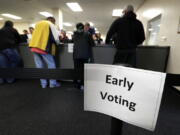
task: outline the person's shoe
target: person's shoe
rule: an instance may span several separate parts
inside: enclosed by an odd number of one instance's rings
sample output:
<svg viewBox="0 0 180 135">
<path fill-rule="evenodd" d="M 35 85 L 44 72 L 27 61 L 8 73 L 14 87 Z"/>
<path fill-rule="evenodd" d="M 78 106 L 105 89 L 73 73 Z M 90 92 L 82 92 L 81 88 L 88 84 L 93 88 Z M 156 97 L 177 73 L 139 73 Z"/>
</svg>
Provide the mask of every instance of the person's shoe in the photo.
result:
<svg viewBox="0 0 180 135">
<path fill-rule="evenodd" d="M 60 87 L 62 85 L 59 83 L 55 83 L 57 84 L 50 84 L 49 87 L 51 88 Z"/>
<path fill-rule="evenodd" d="M 47 88 L 47 84 L 43 84 L 40 86 L 44 89 Z"/>
<path fill-rule="evenodd" d="M 75 88 L 79 89 L 80 87 L 78 83 L 75 83 L 74 86 Z"/>
<path fill-rule="evenodd" d="M 7 83 L 11 84 L 15 82 L 15 79 L 13 78 L 7 78 L 6 81 Z"/>
<path fill-rule="evenodd" d="M 82 84 L 80 87 L 81 92 L 82 91 L 84 91 L 84 86 Z"/>
<path fill-rule="evenodd" d="M 0 85 L 5 83 L 3 79 L 1 77 L 0 80 Z"/>
</svg>

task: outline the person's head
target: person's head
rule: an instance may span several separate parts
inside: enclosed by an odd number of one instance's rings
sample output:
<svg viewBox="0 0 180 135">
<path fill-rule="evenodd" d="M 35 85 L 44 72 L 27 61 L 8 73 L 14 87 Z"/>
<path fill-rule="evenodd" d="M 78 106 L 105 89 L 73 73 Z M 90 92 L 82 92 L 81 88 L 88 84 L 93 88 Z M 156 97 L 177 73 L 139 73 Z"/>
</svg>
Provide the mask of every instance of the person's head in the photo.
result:
<svg viewBox="0 0 180 135">
<path fill-rule="evenodd" d="M 85 31 L 88 31 L 90 28 L 90 24 L 89 23 L 85 23 L 84 28 Z"/>
<path fill-rule="evenodd" d="M 65 30 L 61 30 L 61 34 L 60 32 L 61 38 L 66 38 L 67 37 L 66 32 Z"/>
<path fill-rule="evenodd" d="M 96 33 L 97 38 L 101 38 L 101 33 Z"/>
<path fill-rule="evenodd" d="M 129 12 L 134 12 L 134 7 L 132 5 L 128 5 L 124 8 L 123 13 L 126 14 Z"/>
<path fill-rule="evenodd" d="M 29 32 L 32 34 L 34 30 L 34 28 L 33 27 L 29 27 Z"/>
<path fill-rule="evenodd" d="M 80 31 L 84 30 L 84 26 L 83 23 L 78 23 L 76 26 L 77 31 L 78 30 L 82 30 Z"/>
<path fill-rule="evenodd" d="M 25 34 L 28 34 L 28 31 L 27 30 L 23 30 L 24 35 Z"/>
<path fill-rule="evenodd" d="M 66 31 L 65 30 L 61 30 L 61 34 L 66 35 Z"/>
<path fill-rule="evenodd" d="M 53 23 L 54 25 L 55 23 L 55 18 L 53 17 L 48 17 L 45 19 Z"/>
<path fill-rule="evenodd" d="M 8 22 L 7 20 L 4 24 L 4 27 L 9 27 L 13 28 L 13 22 L 8 20 Z"/>
</svg>

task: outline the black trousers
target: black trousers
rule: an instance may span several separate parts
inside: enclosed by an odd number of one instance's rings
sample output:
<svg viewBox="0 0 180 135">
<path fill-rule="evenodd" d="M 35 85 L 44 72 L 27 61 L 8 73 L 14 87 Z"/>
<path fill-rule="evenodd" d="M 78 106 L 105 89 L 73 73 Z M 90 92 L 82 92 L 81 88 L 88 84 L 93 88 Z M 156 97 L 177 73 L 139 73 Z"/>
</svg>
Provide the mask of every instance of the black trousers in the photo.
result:
<svg viewBox="0 0 180 135">
<path fill-rule="evenodd" d="M 114 57 L 113 64 L 128 64 L 132 66 L 132 67 L 136 67 L 136 50 L 135 49 L 131 49 L 129 50 L 117 50 L 116 53 Z"/>
<path fill-rule="evenodd" d="M 77 69 L 82 71 L 82 75 L 83 73 L 84 69 L 83 71 L 84 68 L 84 64 L 87 63 L 88 63 L 88 59 L 74 59 L 74 69 L 77 70 Z M 81 79 L 79 85 L 84 85 L 84 81 L 82 80 Z M 78 83 L 77 80 L 74 80 L 74 83 Z"/>
</svg>

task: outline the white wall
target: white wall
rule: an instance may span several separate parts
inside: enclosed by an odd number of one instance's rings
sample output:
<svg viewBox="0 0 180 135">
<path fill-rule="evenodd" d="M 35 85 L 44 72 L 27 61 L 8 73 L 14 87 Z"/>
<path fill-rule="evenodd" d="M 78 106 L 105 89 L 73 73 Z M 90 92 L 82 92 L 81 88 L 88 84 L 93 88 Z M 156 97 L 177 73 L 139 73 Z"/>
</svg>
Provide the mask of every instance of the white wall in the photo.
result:
<svg viewBox="0 0 180 135">
<path fill-rule="evenodd" d="M 14 28 L 16 28 L 20 34 L 23 34 L 23 30 L 26 29 L 27 31 L 30 25 L 27 23 L 21 23 L 17 22 L 15 23 L 14 24 Z M 2 22 L 0 22 L 0 28 L 5 24 Z"/>
<path fill-rule="evenodd" d="M 146 31 L 147 26 L 147 23 L 148 19 L 142 16 L 143 12 L 149 9 L 159 9 L 162 11 L 162 15 L 161 22 L 160 31 L 158 39 L 158 45 L 163 46 L 167 46 L 168 44 L 171 48 L 170 55 L 169 59 L 167 72 L 172 73 L 176 73 L 180 74 L 180 34 L 177 33 L 180 16 L 180 0 L 146 0 L 146 1 L 137 12 L 138 16 L 138 18 L 142 21 Z M 168 39 L 164 40 L 163 41 L 163 37 L 165 37 Z"/>
</svg>

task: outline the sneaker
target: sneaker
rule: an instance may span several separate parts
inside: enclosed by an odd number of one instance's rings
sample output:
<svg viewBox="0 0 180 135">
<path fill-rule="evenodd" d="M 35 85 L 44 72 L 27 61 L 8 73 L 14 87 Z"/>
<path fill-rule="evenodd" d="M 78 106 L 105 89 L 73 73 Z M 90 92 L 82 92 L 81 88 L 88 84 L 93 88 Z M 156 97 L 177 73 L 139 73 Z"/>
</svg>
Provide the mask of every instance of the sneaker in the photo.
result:
<svg viewBox="0 0 180 135">
<path fill-rule="evenodd" d="M 75 88 L 79 89 L 80 87 L 78 83 L 75 83 L 74 86 Z"/>
<path fill-rule="evenodd" d="M 1 77 L 0 80 L 0 84 L 4 84 L 4 81 Z"/>
<path fill-rule="evenodd" d="M 7 78 L 6 81 L 7 83 L 11 84 L 15 82 L 15 79 L 13 78 Z"/>
<path fill-rule="evenodd" d="M 59 83 L 55 83 L 57 84 L 50 84 L 49 87 L 51 88 L 60 87 L 62 85 Z"/>
<path fill-rule="evenodd" d="M 44 88 L 42 89 L 47 88 L 47 84 L 42 84 L 41 87 Z"/>
<path fill-rule="evenodd" d="M 84 86 L 82 84 L 80 87 L 81 92 L 82 91 L 84 91 Z"/>
</svg>

